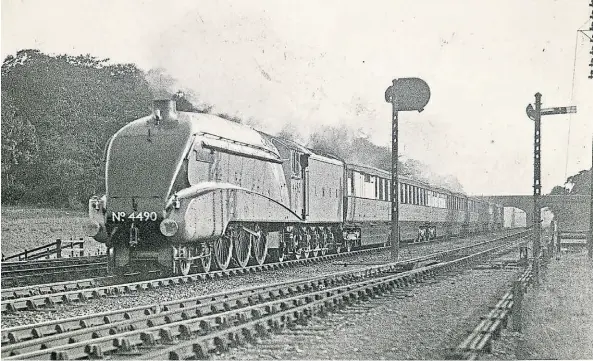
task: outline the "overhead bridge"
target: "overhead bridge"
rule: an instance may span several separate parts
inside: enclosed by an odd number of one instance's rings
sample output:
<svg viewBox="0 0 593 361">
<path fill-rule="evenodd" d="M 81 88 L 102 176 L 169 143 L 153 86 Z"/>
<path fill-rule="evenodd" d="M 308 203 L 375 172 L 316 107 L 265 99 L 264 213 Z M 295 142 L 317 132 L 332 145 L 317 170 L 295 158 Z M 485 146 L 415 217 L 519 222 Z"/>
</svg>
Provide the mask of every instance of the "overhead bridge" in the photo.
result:
<svg viewBox="0 0 593 361">
<path fill-rule="evenodd" d="M 559 229 L 563 232 L 585 233 L 589 231 L 589 218 L 591 202 L 590 196 L 582 195 L 545 195 L 541 197 L 540 203 L 542 208 L 548 207 L 554 214 L 554 217 L 558 224 Z M 507 207 L 516 207 L 526 212 L 527 226 L 533 225 L 534 214 L 533 195 L 505 195 L 503 196 L 485 196 L 479 197 Z"/>
</svg>

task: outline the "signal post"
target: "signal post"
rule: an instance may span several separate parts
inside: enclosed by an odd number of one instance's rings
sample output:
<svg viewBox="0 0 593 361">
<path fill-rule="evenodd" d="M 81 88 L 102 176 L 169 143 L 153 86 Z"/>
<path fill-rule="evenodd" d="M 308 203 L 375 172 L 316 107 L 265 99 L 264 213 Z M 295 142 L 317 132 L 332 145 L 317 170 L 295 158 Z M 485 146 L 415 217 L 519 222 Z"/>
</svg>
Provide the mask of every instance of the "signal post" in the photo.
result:
<svg viewBox="0 0 593 361">
<path fill-rule="evenodd" d="M 576 113 L 576 106 L 547 108 L 541 109 L 541 104 L 542 93 L 535 93 L 535 108 L 530 104 L 526 107 L 526 112 L 529 118 L 534 121 L 534 165 L 533 188 L 534 215 L 533 218 L 533 270 L 535 283 L 539 285 L 539 277 L 540 261 L 539 257 L 541 252 L 541 206 L 540 202 L 541 198 L 541 117 L 545 115 L 550 115 Z"/>
<path fill-rule="evenodd" d="M 399 229 L 398 225 L 399 217 L 399 199 L 398 176 L 398 115 L 399 111 L 423 111 L 430 98 L 430 88 L 424 80 L 417 78 L 400 78 L 392 80 L 392 85 L 388 87 L 385 93 L 385 101 L 392 104 L 392 153 L 391 176 L 392 178 L 390 187 L 391 197 L 391 254 L 392 260 L 397 261 L 399 254 Z"/>
</svg>

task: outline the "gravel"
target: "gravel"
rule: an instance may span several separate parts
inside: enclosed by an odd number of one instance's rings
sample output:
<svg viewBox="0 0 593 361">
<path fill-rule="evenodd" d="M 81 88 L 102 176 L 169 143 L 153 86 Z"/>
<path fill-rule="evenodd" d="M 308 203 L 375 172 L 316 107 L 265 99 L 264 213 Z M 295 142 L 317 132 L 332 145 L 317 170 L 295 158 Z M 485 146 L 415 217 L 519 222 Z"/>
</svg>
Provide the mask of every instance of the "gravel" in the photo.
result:
<svg viewBox="0 0 593 361">
<path fill-rule="evenodd" d="M 13 314 L 2 314 L 1 327 L 4 328 L 78 316 L 133 307 L 144 304 L 155 304 L 177 299 L 193 297 L 206 294 L 238 289 L 296 279 L 327 274 L 339 271 L 358 269 L 373 264 L 382 264 L 390 261 L 390 254 L 388 249 L 360 255 L 350 256 L 336 260 L 311 265 L 295 267 L 246 275 L 236 276 L 226 279 L 209 280 L 191 284 L 172 286 L 106 298 L 90 300 L 84 303 L 76 303 L 68 305 L 57 305 L 53 308 L 45 308 L 38 311 L 23 311 Z M 403 248 L 400 252 L 400 260 L 412 258 L 427 254 L 482 241 L 492 238 L 492 236 L 480 236 L 446 242 L 432 243 Z"/>
</svg>

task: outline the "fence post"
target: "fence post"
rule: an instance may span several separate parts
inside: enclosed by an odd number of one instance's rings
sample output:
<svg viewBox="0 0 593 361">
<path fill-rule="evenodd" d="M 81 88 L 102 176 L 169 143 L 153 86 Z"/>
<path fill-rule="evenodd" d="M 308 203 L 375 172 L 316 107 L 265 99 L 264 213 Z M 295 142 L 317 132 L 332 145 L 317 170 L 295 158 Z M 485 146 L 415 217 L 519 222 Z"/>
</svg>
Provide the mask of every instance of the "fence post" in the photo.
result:
<svg viewBox="0 0 593 361">
<path fill-rule="evenodd" d="M 56 242 L 56 250 L 57 258 L 61 258 L 62 256 L 61 252 L 62 250 L 62 241 L 61 239 L 57 239 Z"/>
<path fill-rule="evenodd" d="M 513 281 L 513 300 L 512 317 L 513 331 L 520 332 L 522 328 L 522 302 L 523 296 L 522 281 Z"/>
<path fill-rule="evenodd" d="M 79 247 L 81 250 L 82 255 L 80 256 L 84 257 L 85 250 L 84 248 L 84 244 L 85 246 L 84 240 L 83 238 L 79 238 Z M 91 253 L 88 254 L 91 255 Z"/>
</svg>

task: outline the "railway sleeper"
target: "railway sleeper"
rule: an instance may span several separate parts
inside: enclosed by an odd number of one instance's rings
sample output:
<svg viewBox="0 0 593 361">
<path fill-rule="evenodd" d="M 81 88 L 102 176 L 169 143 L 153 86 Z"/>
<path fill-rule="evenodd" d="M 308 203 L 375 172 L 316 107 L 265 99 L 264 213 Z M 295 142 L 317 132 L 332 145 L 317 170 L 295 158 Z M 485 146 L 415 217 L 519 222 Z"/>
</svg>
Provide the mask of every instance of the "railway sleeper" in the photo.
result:
<svg viewBox="0 0 593 361">
<path fill-rule="evenodd" d="M 175 335 L 173 331 L 175 328 L 164 327 L 159 330 L 159 333 L 161 344 L 167 345 L 171 345 L 175 343 L 175 339 L 174 337 Z"/>
</svg>

